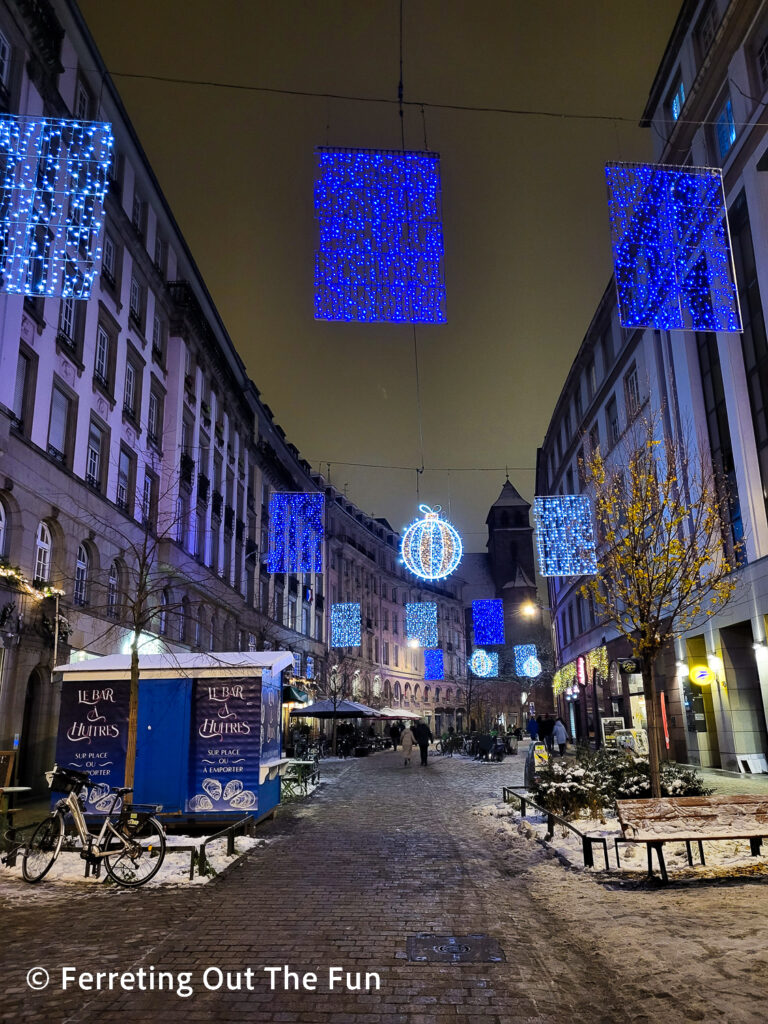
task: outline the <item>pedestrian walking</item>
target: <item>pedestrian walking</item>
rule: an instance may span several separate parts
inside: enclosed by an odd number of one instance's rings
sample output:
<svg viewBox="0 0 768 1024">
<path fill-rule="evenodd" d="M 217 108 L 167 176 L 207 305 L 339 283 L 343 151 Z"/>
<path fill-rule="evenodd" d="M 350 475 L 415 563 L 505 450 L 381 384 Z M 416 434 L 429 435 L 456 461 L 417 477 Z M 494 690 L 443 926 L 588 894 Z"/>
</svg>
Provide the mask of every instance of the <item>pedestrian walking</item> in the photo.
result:
<svg viewBox="0 0 768 1024">
<path fill-rule="evenodd" d="M 413 733 L 420 750 L 421 760 L 421 766 L 427 766 L 428 762 L 428 746 L 433 740 L 433 735 L 429 727 L 425 722 L 419 721 L 414 728 Z"/>
<path fill-rule="evenodd" d="M 560 754 L 562 757 L 565 753 L 567 745 L 567 733 L 564 724 L 560 718 L 558 718 L 554 723 L 552 736 L 553 742 L 558 744 Z"/>
<path fill-rule="evenodd" d="M 396 752 L 398 744 L 401 740 L 401 730 L 397 723 L 393 723 L 389 730 L 390 737 L 392 741 L 393 748 Z"/>
<path fill-rule="evenodd" d="M 538 723 L 539 727 L 539 737 L 544 743 L 549 753 L 553 751 L 553 731 L 555 723 L 548 712 Z"/>
<path fill-rule="evenodd" d="M 412 730 L 408 727 L 406 727 L 399 736 L 399 741 L 401 745 L 404 758 L 404 767 L 410 766 L 411 753 L 415 742 L 415 738 Z"/>
<path fill-rule="evenodd" d="M 528 721 L 526 727 L 530 737 L 531 741 L 534 742 L 538 739 L 539 732 L 538 728 L 538 724 L 535 718 L 531 716 Z"/>
</svg>

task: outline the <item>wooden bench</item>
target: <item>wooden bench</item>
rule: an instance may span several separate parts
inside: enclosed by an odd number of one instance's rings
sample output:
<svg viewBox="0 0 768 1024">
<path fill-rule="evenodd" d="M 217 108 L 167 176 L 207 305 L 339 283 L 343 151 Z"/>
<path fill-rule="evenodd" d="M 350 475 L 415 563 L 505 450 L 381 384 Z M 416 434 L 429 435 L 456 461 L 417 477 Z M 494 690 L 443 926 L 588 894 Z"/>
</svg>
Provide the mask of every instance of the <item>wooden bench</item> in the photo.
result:
<svg viewBox="0 0 768 1024">
<path fill-rule="evenodd" d="M 646 843 L 649 876 L 653 876 L 652 851 L 656 851 L 660 872 L 664 882 L 668 881 L 663 852 L 664 842 L 685 842 L 689 865 L 693 864 L 691 843 L 697 843 L 701 864 L 705 864 L 702 842 L 732 839 L 749 839 L 751 856 L 759 856 L 762 841 L 768 834 L 768 797 L 755 795 L 721 796 L 617 800 L 617 807 L 623 838 L 615 841 L 618 862 L 618 843 Z"/>
</svg>

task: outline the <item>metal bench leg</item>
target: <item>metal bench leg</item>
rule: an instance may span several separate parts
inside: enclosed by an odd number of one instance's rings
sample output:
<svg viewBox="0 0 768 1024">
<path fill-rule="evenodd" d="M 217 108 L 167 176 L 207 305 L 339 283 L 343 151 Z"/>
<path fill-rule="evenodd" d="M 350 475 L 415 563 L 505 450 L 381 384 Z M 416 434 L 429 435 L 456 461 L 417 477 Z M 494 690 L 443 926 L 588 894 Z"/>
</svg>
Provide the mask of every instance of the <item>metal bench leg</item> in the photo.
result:
<svg viewBox="0 0 768 1024">
<path fill-rule="evenodd" d="M 698 841 L 698 846 L 700 858 L 700 862 L 702 866 L 705 866 L 705 860 L 704 855 L 703 844 L 701 840 Z"/>
<path fill-rule="evenodd" d="M 619 870 L 621 866 L 620 862 L 619 845 L 620 839 L 614 839 L 615 846 L 615 850 L 617 863 L 617 867 Z"/>
<path fill-rule="evenodd" d="M 584 836 L 582 839 L 584 867 L 594 867 L 594 861 L 592 843 L 589 837 Z"/>
<path fill-rule="evenodd" d="M 661 876 L 664 883 L 668 883 L 668 877 L 663 852 L 663 842 L 656 842 L 658 843 L 649 844 L 649 862 L 651 858 L 651 847 L 655 848 L 656 850 Z"/>
<path fill-rule="evenodd" d="M 685 840 L 685 844 L 686 848 L 688 862 L 689 866 L 693 867 L 693 862 L 691 844 L 690 840 Z"/>
<path fill-rule="evenodd" d="M 750 851 L 752 856 L 760 856 L 761 852 L 762 837 L 750 837 Z"/>
</svg>

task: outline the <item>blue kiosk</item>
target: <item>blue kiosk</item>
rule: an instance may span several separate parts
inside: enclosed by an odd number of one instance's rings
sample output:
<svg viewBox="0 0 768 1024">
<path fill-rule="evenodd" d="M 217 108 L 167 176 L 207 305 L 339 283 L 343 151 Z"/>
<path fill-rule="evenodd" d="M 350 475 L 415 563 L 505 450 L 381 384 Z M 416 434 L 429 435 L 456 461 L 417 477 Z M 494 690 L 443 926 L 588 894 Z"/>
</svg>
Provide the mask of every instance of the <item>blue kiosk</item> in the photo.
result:
<svg viewBox="0 0 768 1024">
<path fill-rule="evenodd" d="M 139 691 L 133 802 L 160 805 L 160 816 L 169 825 L 231 820 L 251 814 L 257 821 L 271 814 L 280 800 L 280 769 L 289 762 L 281 753 L 282 671 L 294 665 L 291 652 L 184 653 L 147 654 L 139 656 Z M 107 809 L 109 788 L 124 784 L 127 751 L 131 655 L 113 655 L 57 667 L 62 680 L 60 717 L 56 751 L 57 764 L 89 773 L 92 783 L 85 795 L 87 812 L 97 814 Z"/>
</svg>

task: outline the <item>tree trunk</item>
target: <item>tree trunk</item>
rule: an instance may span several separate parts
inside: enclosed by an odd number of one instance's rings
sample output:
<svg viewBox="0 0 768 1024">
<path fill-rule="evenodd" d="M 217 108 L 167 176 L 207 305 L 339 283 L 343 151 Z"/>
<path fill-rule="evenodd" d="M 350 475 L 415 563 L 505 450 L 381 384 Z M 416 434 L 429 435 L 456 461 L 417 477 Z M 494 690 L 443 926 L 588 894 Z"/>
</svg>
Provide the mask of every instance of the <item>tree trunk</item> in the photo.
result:
<svg viewBox="0 0 768 1024">
<path fill-rule="evenodd" d="M 659 718 L 654 666 L 655 656 L 644 654 L 642 658 L 642 672 L 648 729 L 649 763 L 650 774 L 651 796 L 655 798 L 661 797 L 660 774 L 659 739 Z"/>
<path fill-rule="evenodd" d="M 138 718 L 139 672 L 138 637 L 135 635 L 131 650 L 131 659 L 128 724 L 127 747 L 124 787 L 132 787 L 134 783 Z"/>
</svg>

